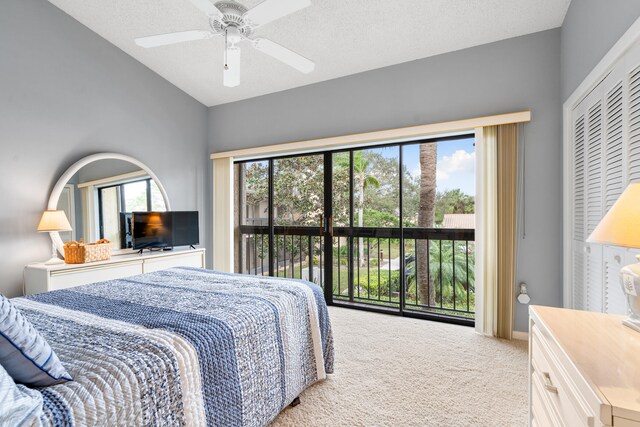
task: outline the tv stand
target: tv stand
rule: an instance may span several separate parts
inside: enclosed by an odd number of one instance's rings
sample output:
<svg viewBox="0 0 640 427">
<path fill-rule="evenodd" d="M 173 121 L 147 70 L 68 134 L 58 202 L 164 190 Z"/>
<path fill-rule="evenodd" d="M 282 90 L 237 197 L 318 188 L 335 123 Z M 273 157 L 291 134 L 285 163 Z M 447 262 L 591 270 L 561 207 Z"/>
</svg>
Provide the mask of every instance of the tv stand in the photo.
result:
<svg viewBox="0 0 640 427">
<path fill-rule="evenodd" d="M 165 252 L 172 251 L 176 248 L 172 247 L 163 247 L 161 248 L 146 248 L 140 249 L 136 252 L 141 255 L 142 255 L 144 250 L 149 250 L 149 252 Z M 193 245 L 189 245 L 189 249 L 194 250 L 197 248 Z"/>
<path fill-rule="evenodd" d="M 159 252 L 171 250 L 174 248 L 143 248 L 141 249 L 140 249 L 136 252 L 140 255 L 142 255 L 145 250 L 147 250 L 151 253 L 155 252 Z"/>
</svg>

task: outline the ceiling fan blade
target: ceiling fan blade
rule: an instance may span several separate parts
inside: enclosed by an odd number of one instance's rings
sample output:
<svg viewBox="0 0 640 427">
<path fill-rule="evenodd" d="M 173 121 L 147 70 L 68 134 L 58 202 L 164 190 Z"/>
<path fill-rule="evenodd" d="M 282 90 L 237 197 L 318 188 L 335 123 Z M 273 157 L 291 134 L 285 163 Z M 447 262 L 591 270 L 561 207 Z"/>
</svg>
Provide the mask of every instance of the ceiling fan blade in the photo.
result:
<svg viewBox="0 0 640 427">
<path fill-rule="evenodd" d="M 240 83 L 240 48 L 236 47 L 228 47 L 226 53 L 226 61 L 225 68 L 223 74 L 223 82 L 224 86 L 229 87 L 237 87 Z"/>
<path fill-rule="evenodd" d="M 269 55 L 305 74 L 312 72 L 315 67 L 315 63 L 304 57 L 270 40 L 262 38 L 253 39 L 253 45 L 256 49 Z"/>
<path fill-rule="evenodd" d="M 135 40 L 136 44 L 142 47 L 149 48 L 196 40 L 207 39 L 214 36 L 213 32 L 202 30 L 189 30 L 191 31 L 186 31 L 171 33 L 150 36 L 137 38 Z"/>
<path fill-rule="evenodd" d="M 266 0 L 246 12 L 243 16 L 245 20 L 250 22 L 253 27 L 257 27 L 263 25 L 297 11 L 307 7 L 311 4 L 311 0 Z"/>
<path fill-rule="evenodd" d="M 222 12 L 209 0 L 190 0 L 192 4 L 202 11 L 210 17 L 213 17 L 221 20 L 223 16 Z"/>
</svg>

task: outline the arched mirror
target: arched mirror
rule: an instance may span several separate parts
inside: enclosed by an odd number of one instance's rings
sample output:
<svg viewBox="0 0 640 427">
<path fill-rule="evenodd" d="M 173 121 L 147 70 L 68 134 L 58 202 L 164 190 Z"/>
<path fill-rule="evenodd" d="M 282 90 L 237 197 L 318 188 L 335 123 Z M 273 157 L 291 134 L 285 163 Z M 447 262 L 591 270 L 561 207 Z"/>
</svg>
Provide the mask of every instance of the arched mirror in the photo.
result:
<svg viewBox="0 0 640 427">
<path fill-rule="evenodd" d="M 99 153 L 83 158 L 70 167 L 58 180 L 49 198 L 48 209 L 64 211 L 72 227 L 72 231 L 51 233 L 51 237 L 59 253 L 64 257 L 64 241 L 79 241 L 92 242 L 105 238 L 111 242 L 114 254 L 131 252 L 131 212 L 160 211 L 170 210 L 170 203 L 165 190 L 158 178 L 147 166 L 138 160 L 125 155 L 114 153 Z"/>
</svg>

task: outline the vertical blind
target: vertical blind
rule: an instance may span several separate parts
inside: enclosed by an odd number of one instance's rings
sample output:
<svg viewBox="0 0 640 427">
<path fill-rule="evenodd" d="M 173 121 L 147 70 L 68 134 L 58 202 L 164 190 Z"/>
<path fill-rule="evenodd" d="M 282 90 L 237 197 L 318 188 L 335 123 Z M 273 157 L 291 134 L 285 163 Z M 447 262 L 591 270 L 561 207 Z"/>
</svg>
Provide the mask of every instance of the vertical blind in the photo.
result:
<svg viewBox="0 0 640 427">
<path fill-rule="evenodd" d="M 508 339 L 512 339 L 515 283 L 517 224 L 518 176 L 518 124 L 508 124 L 506 125 L 484 127 L 482 140 L 478 141 L 482 172 L 479 198 L 482 203 L 481 219 L 482 233 L 481 241 L 482 249 L 482 283 L 484 300 L 478 310 L 482 310 L 482 333 Z"/>
<path fill-rule="evenodd" d="M 512 339 L 513 323 L 516 255 L 517 217 L 518 161 L 518 129 L 516 123 L 498 126 L 497 139 L 497 217 L 498 221 L 497 232 L 497 246 L 498 250 L 497 263 L 497 313 L 496 336 L 508 339 Z"/>
</svg>

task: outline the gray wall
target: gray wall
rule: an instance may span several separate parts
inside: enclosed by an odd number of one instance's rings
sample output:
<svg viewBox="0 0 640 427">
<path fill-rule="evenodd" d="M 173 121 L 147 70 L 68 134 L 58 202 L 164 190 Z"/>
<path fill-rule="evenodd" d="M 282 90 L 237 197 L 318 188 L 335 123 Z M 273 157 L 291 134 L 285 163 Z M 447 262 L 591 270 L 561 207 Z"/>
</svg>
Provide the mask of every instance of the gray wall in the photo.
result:
<svg viewBox="0 0 640 427">
<path fill-rule="evenodd" d="M 35 230 L 53 185 L 68 166 L 85 155 L 106 151 L 128 154 L 146 163 L 160 177 L 175 209 L 197 209 L 204 213 L 201 227 L 210 215 L 207 133 L 207 109 L 202 105 L 55 7 L 45 0 L 2 0 L 0 19 L 0 266 L 1 273 L 0 291 L 10 297 L 21 294 L 23 267 L 28 263 L 49 258 L 49 236 L 38 234 Z M 207 227 L 200 232 L 204 238 L 210 234 Z"/>
<path fill-rule="evenodd" d="M 525 126 L 526 152 L 526 228 L 531 231 L 520 245 L 517 280 L 528 282 L 533 304 L 561 305 L 562 278 L 561 137 L 560 28 L 345 77 L 304 87 L 210 108 L 209 115 L 209 134 L 211 151 L 248 147 L 473 117 L 531 109 L 534 120 Z M 516 303 L 515 328 L 521 331 L 527 330 L 527 307 Z"/>
<path fill-rule="evenodd" d="M 640 1 L 634 0 L 573 0 L 570 5 L 561 30 L 562 74 L 562 100 L 566 100 L 586 77 L 608 51 L 640 15 Z"/>
<path fill-rule="evenodd" d="M 108 178 L 119 175 L 140 171 L 142 169 L 135 164 L 120 160 L 109 159 L 97 161 L 85 166 L 78 171 L 74 177 L 78 183 L 83 183 Z"/>
</svg>

